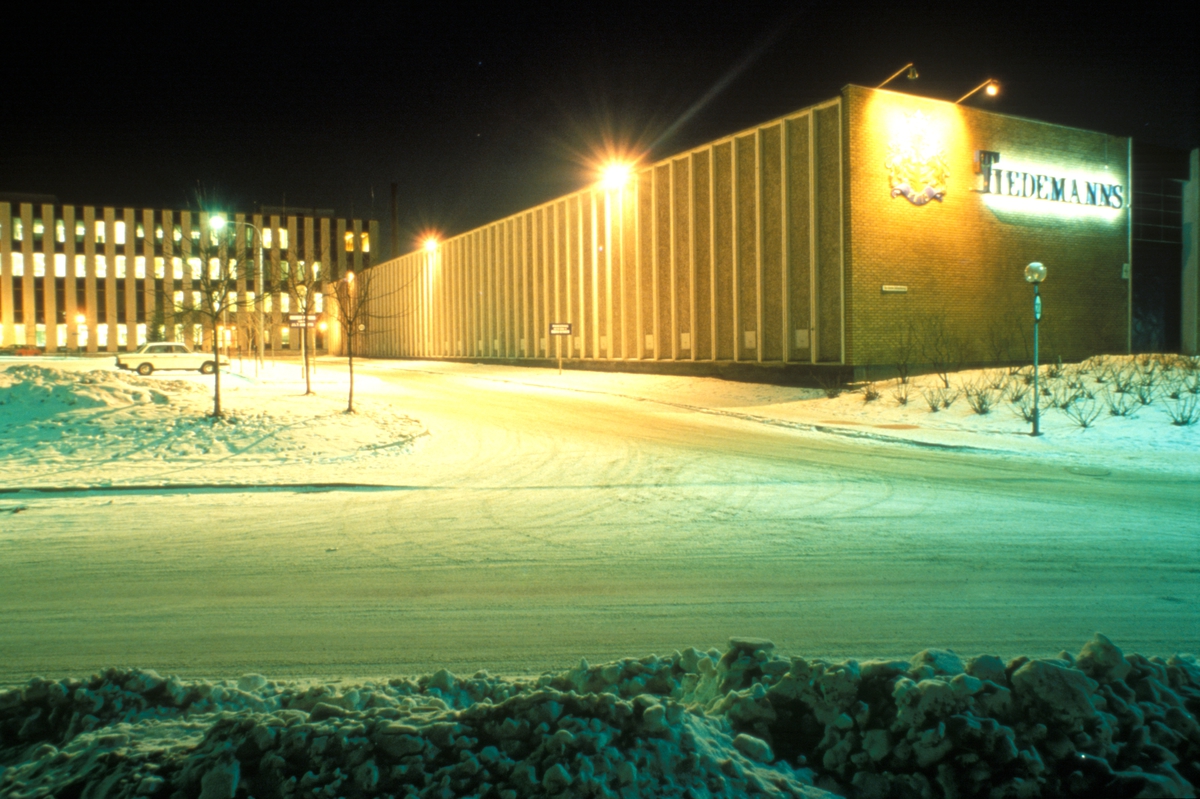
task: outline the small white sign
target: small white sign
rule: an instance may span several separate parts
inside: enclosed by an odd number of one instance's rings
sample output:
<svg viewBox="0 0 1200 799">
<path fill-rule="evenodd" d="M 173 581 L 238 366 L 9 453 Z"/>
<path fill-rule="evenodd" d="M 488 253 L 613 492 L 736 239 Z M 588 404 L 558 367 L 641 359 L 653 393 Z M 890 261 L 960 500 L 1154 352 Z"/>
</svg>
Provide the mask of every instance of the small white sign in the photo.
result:
<svg viewBox="0 0 1200 799">
<path fill-rule="evenodd" d="M 884 284 L 882 287 L 882 293 L 907 293 L 909 288 L 905 285 L 900 285 Z"/>
</svg>

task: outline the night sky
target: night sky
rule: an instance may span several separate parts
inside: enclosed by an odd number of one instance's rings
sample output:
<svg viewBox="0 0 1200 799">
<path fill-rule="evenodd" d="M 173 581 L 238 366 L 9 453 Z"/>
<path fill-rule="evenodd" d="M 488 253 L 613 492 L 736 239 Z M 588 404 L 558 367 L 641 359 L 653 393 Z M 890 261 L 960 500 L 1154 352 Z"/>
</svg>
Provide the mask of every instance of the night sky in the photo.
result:
<svg viewBox="0 0 1200 799">
<path fill-rule="evenodd" d="M 896 1 L 891 3 L 773 2 L 467 4 L 101 5 L 71 8 L 44 2 L 7 14 L 3 49 L 6 101 L 0 114 L 0 191 L 53 194 L 66 204 L 194 208 L 197 187 L 226 209 L 255 210 L 259 204 L 333 208 L 340 215 L 389 219 L 390 183 L 399 183 L 402 250 L 426 229 L 453 234 L 576 189 L 594 178 L 591 164 L 607 150 L 631 151 L 651 161 L 833 96 L 848 82 L 874 86 L 908 61 L 915 62 L 921 78 L 889 87 L 952 101 L 988 77 L 1002 81 L 1001 97 L 969 101 L 1000 111 L 1187 149 L 1198 146 L 1196 33 L 1185 3 L 950 4 Z"/>
</svg>

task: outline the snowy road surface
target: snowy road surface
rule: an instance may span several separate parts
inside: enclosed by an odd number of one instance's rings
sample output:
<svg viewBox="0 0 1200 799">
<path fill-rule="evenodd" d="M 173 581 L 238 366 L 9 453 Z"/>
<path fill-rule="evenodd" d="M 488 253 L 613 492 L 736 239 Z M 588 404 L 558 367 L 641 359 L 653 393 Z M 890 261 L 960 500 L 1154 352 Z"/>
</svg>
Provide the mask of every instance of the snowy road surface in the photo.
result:
<svg viewBox="0 0 1200 799">
<path fill-rule="evenodd" d="M 1194 477 L 1099 463 L 1076 465 L 1024 455 L 941 449 L 790 429 L 589 390 L 545 388 L 554 372 L 513 369 L 511 378 L 480 377 L 463 365 L 374 363 L 360 392 L 420 420 L 430 433 L 411 455 L 386 461 L 275 469 L 295 487 L 0 494 L 0 684 L 129 664 L 192 677 L 261 672 L 277 677 L 357 677 L 450 670 L 521 673 L 648 652 L 723 644 L 730 635 L 768 637 L 784 652 L 814 656 L 903 656 L 932 645 L 967 653 L 1054 654 L 1101 631 L 1131 650 L 1162 654 L 1200 648 L 1200 490 Z M 233 458 L 209 470 L 243 486 L 256 477 Z M 385 487 L 305 490 L 301 484 L 336 481 Z"/>
</svg>

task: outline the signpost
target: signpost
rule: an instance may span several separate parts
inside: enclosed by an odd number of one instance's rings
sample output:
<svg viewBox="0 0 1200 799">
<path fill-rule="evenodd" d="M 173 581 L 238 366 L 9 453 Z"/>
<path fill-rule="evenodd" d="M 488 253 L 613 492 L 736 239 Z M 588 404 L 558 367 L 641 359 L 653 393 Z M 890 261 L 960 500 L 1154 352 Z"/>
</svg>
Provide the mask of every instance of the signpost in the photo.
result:
<svg viewBox="0 0 1200 799">
<path fill-rule="evenodd" d="M 289 323 L 291 327 L 308 328 L 314 328 L 317 324 L 318 316 L 314 314 L 289 314 Z"/>
<path fill-rule="evenodd" d="M 572 333 L 572 323 L 550 323 L 549 330 L 549 334 L 553 337 L 557 337 L 556 342 L 559 374 L 562 375 L 562 362 L 561 337 L 569 337 Z"/>
</svg>

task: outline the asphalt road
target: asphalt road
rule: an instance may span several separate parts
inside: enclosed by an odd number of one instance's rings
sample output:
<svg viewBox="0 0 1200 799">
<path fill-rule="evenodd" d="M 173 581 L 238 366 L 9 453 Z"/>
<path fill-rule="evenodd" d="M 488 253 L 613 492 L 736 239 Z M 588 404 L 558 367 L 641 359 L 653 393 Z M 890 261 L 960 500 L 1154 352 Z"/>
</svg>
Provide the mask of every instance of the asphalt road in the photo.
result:
<svg viewBox="0 0 1200 799">
<path fill-rule="evenodd" d="M 364 368 L 395 387 L 390 399 L 429 425 L 430 438 L 396 470 L 321 468 L 313 480 L 388 484 L 391 490 L 167 491 L 21 498 L 27 509 L 0 522 L 0 683 L 93 671 L 109 665 L 142 666 L 187 676 L 228 677 L 254 670 L 275 677 L 337 678 L 422 673 L 444 666 L 458 672 L 524 673 L 695 646 L 721 646 L 730 635 L 771 638 L 783 652 L 808 656 L 907 657 L 926 647 L 950 647 L 963 654 L 1055 654 L 1103 631 L 1125 649 L 1155 654 L 1200 650 L 1200 496 L 1195 480 L 1124 471 L 1094 477 L 1036 461 L 810 434 L 602 394 L 536 389 L 378 365 Z"/>
</svg>

